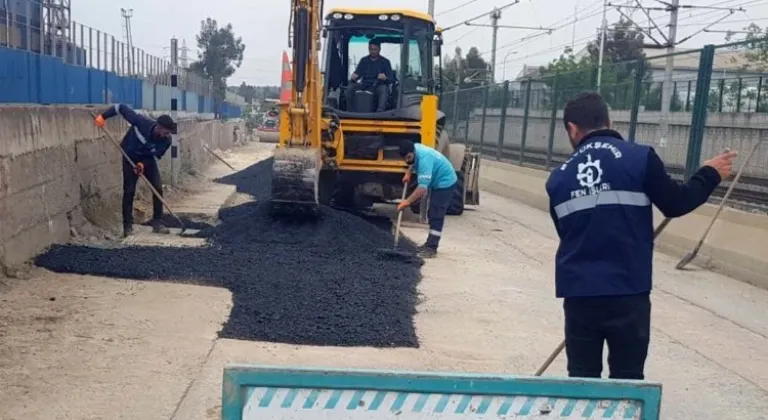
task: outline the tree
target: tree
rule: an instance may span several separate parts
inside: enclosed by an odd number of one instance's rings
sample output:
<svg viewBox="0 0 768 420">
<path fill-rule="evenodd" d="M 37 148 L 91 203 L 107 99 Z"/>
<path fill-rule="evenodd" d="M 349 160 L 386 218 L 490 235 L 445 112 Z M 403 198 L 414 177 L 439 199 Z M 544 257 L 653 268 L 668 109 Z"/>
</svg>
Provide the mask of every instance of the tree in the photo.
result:
<svg viewBox="0 0 768 420">
<path fill-rule="evenodd" d="M 464 119 L 475 108 L 481 106 L 482 102 L 483 90 L 478 88 L 489 78 L 489 67 L 487 62 L 482 58 L 477 47 L 471 47 L 465 56 L 461 56 L 462 51 L 457 46 L 456 51 L 457 57 L 452 58 L 448 56 L 443 59 L 442 79 L 443 93 L 439 106 L 450 119 L 453 115 L 457 74 L 459 82 L 458 86 L 460 91 L 458 101 L 457 112 L 460 119 Z M 459 73 L 459 62 L 461 67 Z M 466 89 L 477 88 L 470 90 Z"/>
<path fill-rule="evenodd" d="M 601 77 L 601 91 L 607 102 L 615 108 L 621 108 L 628 104 L 630 99 L 637 66 L 637 59 L 645 60 L 644 46 L 644 35 L 628 21 L 622 19 L 612 25 L 606 36 Z M 600 45 L 600 33 L 595 40 L 586 45 L 585 54 L 576 55 L 570 47 L 566 48 L 561 56 L 539 69 L 547 88 L 551 89 L 556 83 L 558 92 L 562 95 L 558 101 L 558 106 L 567 98 L 585 90 L 592 90 L 596 88 L 599 63 Z M 637 76 L 646 81 L 651 76 L 646 64 L 644 74 Z"/>
<path fill-rule="evenodd" d="M 220 28 L 216 20 L 209 18 L 201 22 L 201 29 L 196 38 L 198 47 L 198 60 L 190 64 L 190 70 L 211 81 L 214 89 L 213 95 L 217 105 L 215 109 L 219 110 L 219 104 L 225 99 L 226 81 L 242 63 L 245 46 L 240 37 L 235 37 L 232 25 L 228 24 Z"/>
<path fill-rule="evenodd" d="M 768 26 L 764 29 L 754 23 L 752 23 L 746 27 L 742 29 L 748 32 L 745 39 L 746 45 L 731 47 L 734 49 L 746 49 L 744 55 L 747 62 L 743 66 L 743 70 L 753 70 L 759 72 L 763 72 L 768 70 Z M 726 41 L 731 42 L 734 34 L 729 32 L 726 36 Z"/>
<path fill-rule="evenodd" d="M 236 93 L 241 96 L 245 99 L 246 103 L 252 104 L 254 99 L 256 95 L 256 87 L 254 86 L 248 85 L 243 81 L 240 86 L 236 89 Z"/>
</svg>

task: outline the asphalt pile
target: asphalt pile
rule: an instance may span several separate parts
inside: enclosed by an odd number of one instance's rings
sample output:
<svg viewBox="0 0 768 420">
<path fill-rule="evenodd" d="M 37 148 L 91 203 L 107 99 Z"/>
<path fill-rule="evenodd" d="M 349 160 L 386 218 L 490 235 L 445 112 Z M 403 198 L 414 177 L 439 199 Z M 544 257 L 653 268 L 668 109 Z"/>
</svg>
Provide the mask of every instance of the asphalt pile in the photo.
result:
<svg viewBox="0 0 768 420">
<path fill-rule="evenodd" d="M 104 248 L 70 245 L 55 246 L 35 260 L 37 265 L 56 272 L 94 275 L 150 281 L 184 282 L 227 288 L 232 292 L 234 305 L 229 318 L 220 331 L 221 338 L 328 346 L 417 347 L 418 343 L 413 323 L 418 298 L 416 288 L 420 278 L 420 265 L 379 258 L 376 250 L 392 246 L 391 224 L 387 218 L 372 218 L 324 207 L 320 221 L 294 220 L 275 220 L 270 216 L 268 202 L 271 178 L 271 161 L 267 160 L 219 181 L 237 186 L 238 191 L 252 195 L 257 201 L 222 210 L 219 224 L 201 231 L 211 246 L 204 248 L 128 247 Z M 401 240 L 401 247 L 413 250 L 414 244 Z"/>
</svg>

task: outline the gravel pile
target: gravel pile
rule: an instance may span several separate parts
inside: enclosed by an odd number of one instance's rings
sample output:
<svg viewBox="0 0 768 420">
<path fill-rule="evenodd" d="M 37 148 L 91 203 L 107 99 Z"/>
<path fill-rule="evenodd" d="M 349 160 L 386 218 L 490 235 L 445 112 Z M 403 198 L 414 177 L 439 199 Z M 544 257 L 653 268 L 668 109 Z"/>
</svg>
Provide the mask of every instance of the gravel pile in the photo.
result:
<svg viewBox="0 0 768 420">
<path fill-rule="evenodd" d="M 220 337 L 308 345 L 339 346 L 416 347 L 418 343 L 413 324 L 417 294 L 416 286 L 420 279 L 420 265 L 378 258 L 377 249 L 393 246 L 389 220 L 380 217 L 371 219 L 333 209 L 324 209 L 319 222 L 274 220 L 269 216 L 268 201 L 271 166 L 269 159 L 218 182 L 237 185 L 238 191 L 253 195 L 258 201 L 222 210 L 219 224 L 203 231 L 211 246 L 206 248 L 122 247 L 110 249 L 70 245 L 56 246 L 36 259 L 37 265 L 56 272 L 86 274 L 151 281 L 185 282 L 227 288 L 232 292 L 234 305 L 229 319 L 220 332 Z M 401 240 L 401 247 L 413 250 L 413 244 Z"/>
</svg>

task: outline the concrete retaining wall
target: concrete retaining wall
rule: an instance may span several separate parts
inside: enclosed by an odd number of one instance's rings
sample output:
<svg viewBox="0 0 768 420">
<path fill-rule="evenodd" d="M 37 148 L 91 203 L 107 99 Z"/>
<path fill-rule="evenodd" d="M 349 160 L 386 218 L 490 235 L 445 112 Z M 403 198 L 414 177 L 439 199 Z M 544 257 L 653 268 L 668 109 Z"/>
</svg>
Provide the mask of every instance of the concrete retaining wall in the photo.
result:
<svg viewBox="0 0 768 420">
<path fill-rule="evenodd" d="M 722 212 L 700 251 L 695 263 L 709 269 L 764 288 L 768 288 L 768 216 L 748 213 L 726 207 Z M 481 185 L 484 190 L 517 200 L 548 213 L 548 199 L 545 189 L 548 172 L 484 159 L 482 163 L 481 172 Z M 707 204 L 690 214 L 672 221 L 658 238 L 656 244 L 658 250 L 676 257 L 682 257 L 695 246 L 715 213 L 717 207 Z M 658 225 L 663 219 L 663 215 L 656 208 L 654 220 Z"/>
<path fill-rule="evenodd" d="M 757 141 L 768 139 L 768 114 L 748 113 L 709 113 L 701 154 L 701 162 L 717 154 L 726 146 L 746 154 Z M 644 111 L 639 114 L 636 138 L 637 143 L 652 145 L 668 165 L 685 166 L 692 114 L 685 112 L 676 112 L 671 114 L 670 135 L 665 145 L 659 145 L 661 112 Z M 530 110 L 525 149 L 543 151 L 547 151 L 551 119 L 551 111 Z M 524 111 L 520 109 L 508 109 L 503 142 L 507 146 L 519 147 L 521 143 Z M 491 150 L 495 151 L 498 144 L 501 117 L 499 109 L 487 109 L 484 143 Z M 759 149 L 745 170 L 745 174 L 768 178 L 768 168 L 765 163 L 768 159 L 768 144 Z M 568 154 L 572 153 L 562 121 L 562 110 L 556 116 L 555 124 L 554 149 L 556 153 Z M 629 131 L 630 111 L 612 111 L 611 115 L 615 128 L 625 136 Z M 481 129 L 481 119 L 482 109 L 475 110 L 476 117 L 470 120 L 469 137 L 473 142 L 479 142 Z M 463 138 L 464 121 L 457 124 L 461 132 L 456 137 Z"/>
<path fill-rule="evenodd" d="M 94 109 L 73 107 L 20 106 L 16 107 L 0 107 L 0 264 L 7 267 L 22 263 L 52 244 L 69 241 L 71 232 L 92 223 L 102 227 L 117 227 L 122 183 L 119 150 L 94 126 L 90 113 Z M 227 149 L 234 143 L 234 127 L 240 122 L 200 121 L 188 120 L 179 122 L 181 167 L 182 174 L 202 169 L 215 160 L 201 146 L 203 142 L 212 148 Z M 118 142 L 127 128 L 126 123 L 119 118 L 112 118 L 107 125 Z M 170 182 L 171 162 L 170 151 L 160 162 L 164 182 Z"/>
</svg>

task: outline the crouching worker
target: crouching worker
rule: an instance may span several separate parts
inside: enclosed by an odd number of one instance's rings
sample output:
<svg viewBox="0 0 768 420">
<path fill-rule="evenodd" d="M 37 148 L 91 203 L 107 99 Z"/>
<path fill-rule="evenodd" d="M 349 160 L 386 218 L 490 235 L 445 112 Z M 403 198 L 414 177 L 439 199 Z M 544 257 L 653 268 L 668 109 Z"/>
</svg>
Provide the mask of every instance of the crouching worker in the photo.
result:
<svg viewBox="0 0 768 420">
<path fill-rule="evenodd" d="M 104 127 L 106 120 L 117 115 L 122 116 L 130 125 L 120 145 L 136 167 L 132 167 L 130 163 L 123 158 L 122 163 L 123 185 L 122 211 L 124 236 L 130 236 L 133 232 L 133 204 L 138 180 L 142 173 L 162 196 L 162 184 L 157 159 L 161 159 L 171 145 L 171 134 L 176 132 L 176 123 L 167 115 L 162 115 L 156 120 L 138 114 L 128 106 L 121 104 L 117 104 L 96 117 L 95 124 L 99 127 Z M 162 224 L 163 210 L 163 204 L 153 193 L 153 216 L 151 224 L 155 233 L 169 233 L 169 229 Z"/>
<path fill-rule="evenodd" d="M 430 192 L 430 200 L 428 212 L 429 232 L 426 243 L 419 248 L 419 255 L 425 258 L 433 258 L 437 251 L 443 228 L 446 213 L 455 190 L 457 181 L 457 176 L 450 161 L 438 151 L 432 148 L 406 141 L 400 145 L 399 152 L 401 156 L 409 166 L 403 179 L 403 183 L 408 185 L 414 171 L 417 176 L 417 187 L 409 197 L 398 205 L 397 210 L 402 211 L 416 203 Z"/>
</svg>

